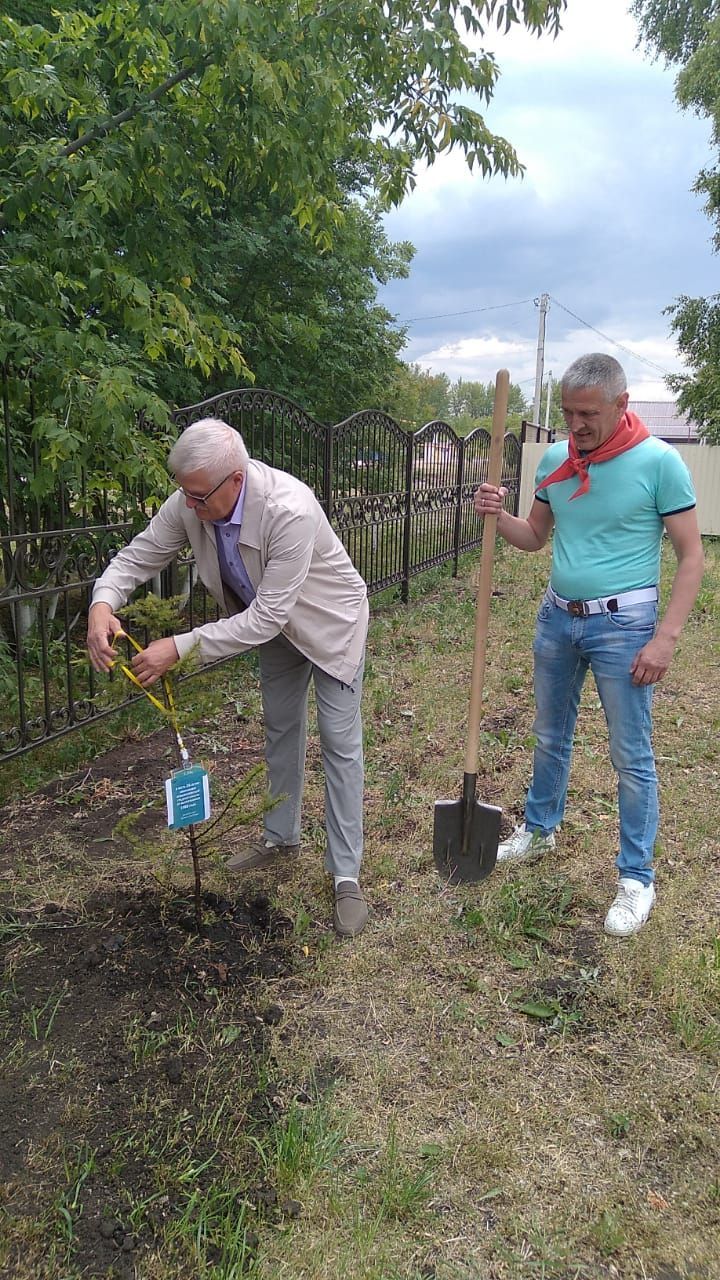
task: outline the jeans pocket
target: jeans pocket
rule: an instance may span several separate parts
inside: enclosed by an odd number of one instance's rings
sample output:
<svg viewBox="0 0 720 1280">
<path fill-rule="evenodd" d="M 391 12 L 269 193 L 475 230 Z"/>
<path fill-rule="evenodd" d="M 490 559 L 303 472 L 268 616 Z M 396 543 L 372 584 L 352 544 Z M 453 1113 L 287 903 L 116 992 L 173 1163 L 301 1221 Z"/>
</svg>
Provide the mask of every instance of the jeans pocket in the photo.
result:
<svg viewBox="0 0 720 1280">
<path fill-rule="evenodd" d="M 536 623 L 545 623 L 550 619 L 552 612 L 556 607 L 551 597 L 546 592 L 540 603 L 536 618 Z"/>
<path fill-rule="evenodd" d="M 657 622 L 658 606 L 657 602 L 648 601 L 621 608 L 614 612 L 607 612 L 606 617 L 612 627 L 618 630 L 624 631 L 653 632 Z"/>
</svg>

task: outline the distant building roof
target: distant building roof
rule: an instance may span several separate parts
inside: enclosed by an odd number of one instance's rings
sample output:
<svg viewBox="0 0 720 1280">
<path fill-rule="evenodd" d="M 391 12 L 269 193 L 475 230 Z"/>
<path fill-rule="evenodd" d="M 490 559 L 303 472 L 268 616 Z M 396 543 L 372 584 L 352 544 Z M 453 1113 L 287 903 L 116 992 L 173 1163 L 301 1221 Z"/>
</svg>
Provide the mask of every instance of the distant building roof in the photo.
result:
<svg viewBox="0 0 720 1280">
<path fill-rule="evenodd" d="M 687 413 L 680 411 L 675 401 L 654 401 L 630 400 L 628 408 L 639 416 L 653 435 L 670 442 L 697 442 L 697 425 L 691 421 Z"/>
</svg>

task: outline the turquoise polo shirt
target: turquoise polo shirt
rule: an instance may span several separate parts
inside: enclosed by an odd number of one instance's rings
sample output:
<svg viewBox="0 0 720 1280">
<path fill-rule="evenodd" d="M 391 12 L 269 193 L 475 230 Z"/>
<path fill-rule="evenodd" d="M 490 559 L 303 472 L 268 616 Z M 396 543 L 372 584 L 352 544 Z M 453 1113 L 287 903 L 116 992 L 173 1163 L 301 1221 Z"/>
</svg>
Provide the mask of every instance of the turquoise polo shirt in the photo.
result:
<svg viewBox="0 0 720 1280">
<path fill-rule="evenodd" d="M 550 503 L 554 519 L 551 584 L 556 593 L 570 599 L 591 599 L 655 585 L 659 580 L 663 518 L 695 507 L 696 501 L 693 483 L 686 465 L 675 448 L 652 436 L 614 458 L 589 466 L 590 490 L 573 501 L 569 500 L 580 484 L 579 476 L 555 483 L 535 494 L 538 501 Z M 553 443 L 539 461 L 535 479 L 536 486 L 568 458 L 568 442 Z"/>
</svg>

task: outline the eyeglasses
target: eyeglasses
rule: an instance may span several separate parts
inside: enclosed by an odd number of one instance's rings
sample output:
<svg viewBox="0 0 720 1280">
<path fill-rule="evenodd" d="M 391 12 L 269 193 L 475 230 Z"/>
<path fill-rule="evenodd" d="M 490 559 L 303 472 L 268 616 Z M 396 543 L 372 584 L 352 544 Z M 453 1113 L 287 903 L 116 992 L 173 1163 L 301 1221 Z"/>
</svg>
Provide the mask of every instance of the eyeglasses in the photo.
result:
<svg viewBox="0 0 720 1280">
<path fill-rule="evenodd" d="M 212 496 L 235 472 L 229 473 L 203 496 L 192 493 L 186 490 L 182 485 L 178 484 L 176 487 L 187 498 L 199 505 L 205 505 Z"/>
</svg>

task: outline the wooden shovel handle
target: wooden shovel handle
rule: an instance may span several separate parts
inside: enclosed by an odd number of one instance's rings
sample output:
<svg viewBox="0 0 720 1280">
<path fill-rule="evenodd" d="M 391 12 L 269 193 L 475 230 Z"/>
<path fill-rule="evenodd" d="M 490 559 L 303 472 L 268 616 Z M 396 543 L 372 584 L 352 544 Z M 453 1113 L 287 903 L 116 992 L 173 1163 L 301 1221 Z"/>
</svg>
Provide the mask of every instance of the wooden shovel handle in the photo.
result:
<svg viewBox="0 0 720 1280">
<path fill-rule="evenodd" d="M 477 592 L 474 648 L 465 759 L 465 774 L 477 774 L 478 746 L 486 655 L 489 607 L 492 590 L 493 561 L 496 532 L 497 515 L 484 516 L 484 522 L 480 568 Z M 487 478 L 488 483 L 499 487 L 502 477 L 504 439 L 509 390 L 509 372 L 501 369 L 496 376 L 493 416 Z"/>
</svg>

